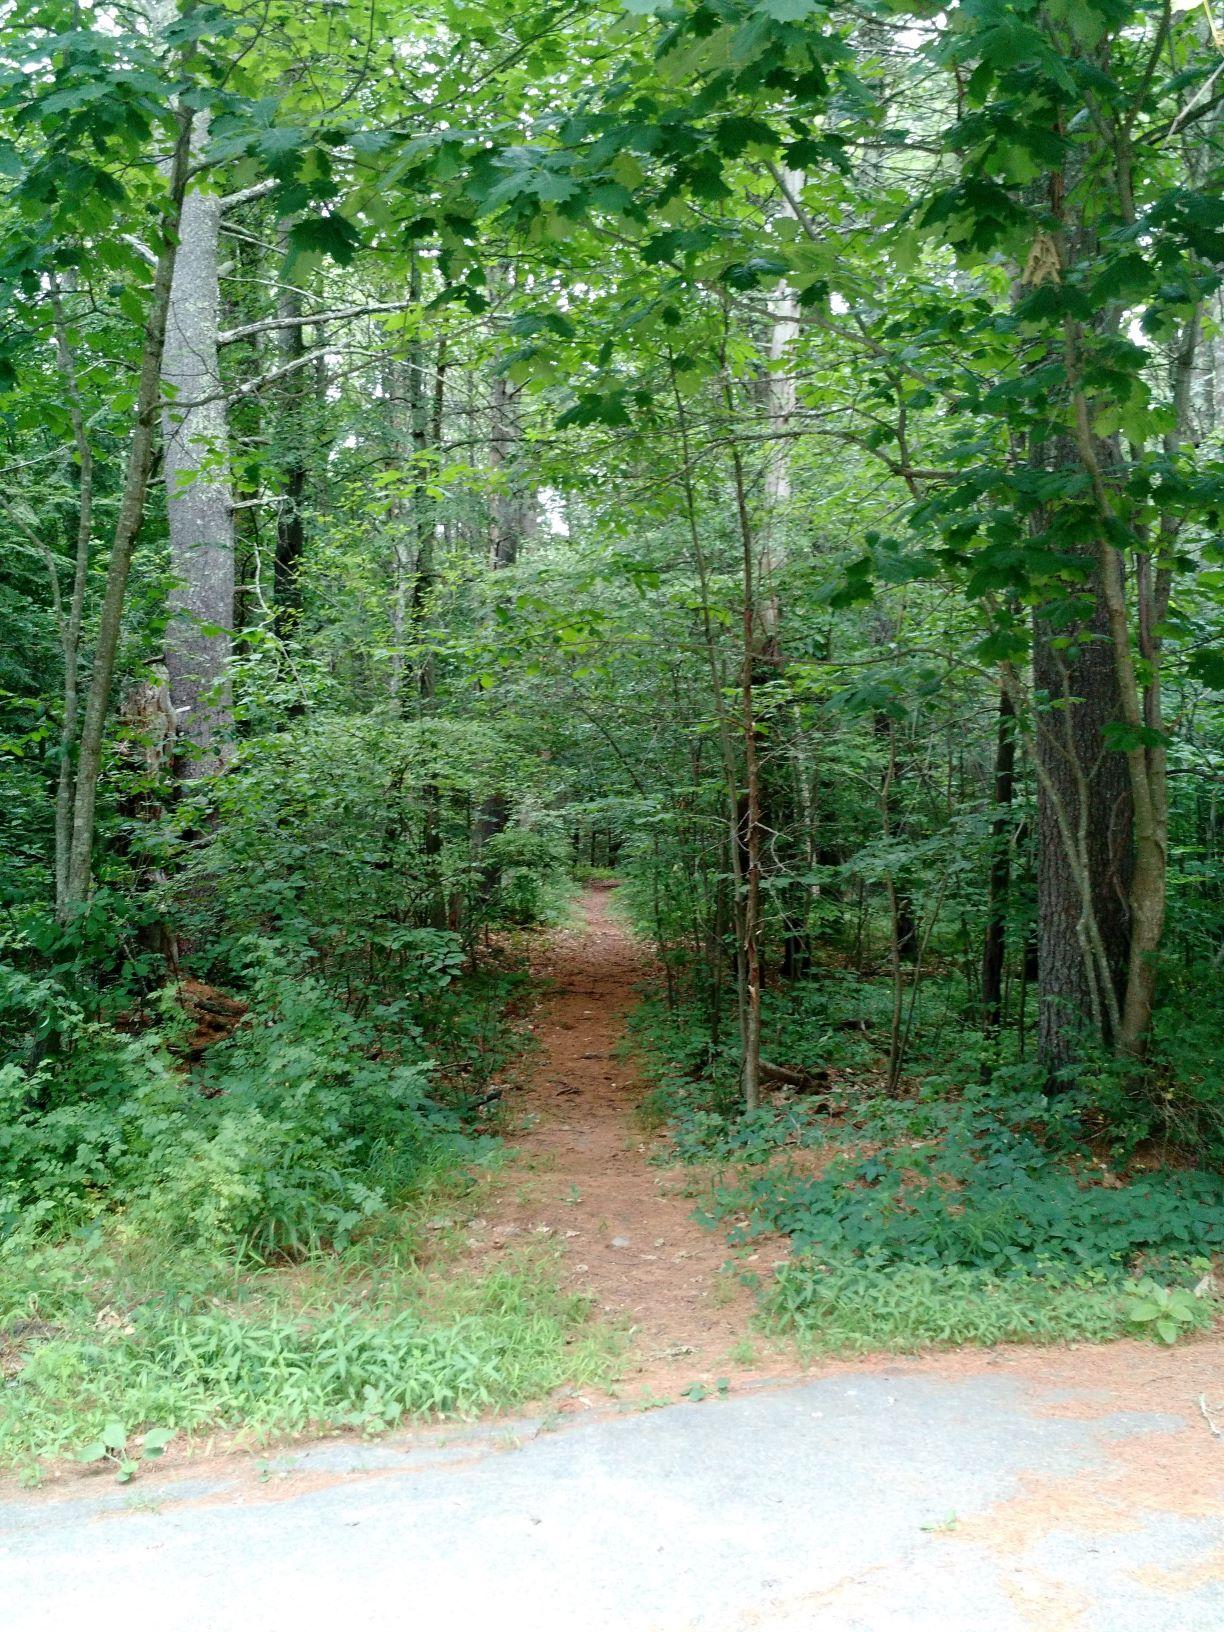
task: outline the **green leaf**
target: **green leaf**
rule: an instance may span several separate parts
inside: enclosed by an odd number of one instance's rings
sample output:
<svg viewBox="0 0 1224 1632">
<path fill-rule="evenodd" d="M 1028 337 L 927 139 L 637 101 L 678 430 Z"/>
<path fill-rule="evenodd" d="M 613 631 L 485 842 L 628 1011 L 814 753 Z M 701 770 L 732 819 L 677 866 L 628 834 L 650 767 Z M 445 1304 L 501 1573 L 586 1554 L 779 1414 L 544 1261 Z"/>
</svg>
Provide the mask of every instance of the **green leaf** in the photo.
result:
<svg viewBox="0 0 1224 1632">
<path fill-rule="evenodd" d="M 759 0 L 756 10 L 776 21 L 783 22 L 798 21 L 811 15 L 816 9 L 816 0 Z"/>
<path fill-rule="evenodd" d="M 1211 689 L 1224 691 L 1224 647 L 1211 647 L 1194 652 L 1190 657 L 1187 666 L 1189 673 Z"/>
<path fill-rule="evenodd" d="M 561 202 L 568 200 L 578 191 L 578 185 L 570 176 L 550 171 L 540 173 L 535 180 L 534 189 L 538 197 L 546 201 Z"/>
<path fill-rule="evenodd" d="M 1121 752 L 1131 752 L 1141 748 L 1168 746 L 1171 739 L 1167 734 L 1149 726 L 1132 726 L 1124 722 L 1115 722 L 1106 725 L 1104 733 L 1105 744 L 1108 749 Z"/>
<path fill-rule="evenodd" d="M 327 255 L 341 265 L 350 265 L 361 240 L 357 227 L 338 211 L 327 215 L 310 217 L 294 224 L 290 232 L 291 251 L 298 253 L 313 253 Z"/>
<path fill-rule="evenodd" d="M 557 428 L 601 424 L 609 426 L 627 426 L 632 422 L 624 401 L 624 392 L 618 390 L 606 394 L 594 393 L 582 393 L 575 404 L 557 419 Z"/>
</svg>

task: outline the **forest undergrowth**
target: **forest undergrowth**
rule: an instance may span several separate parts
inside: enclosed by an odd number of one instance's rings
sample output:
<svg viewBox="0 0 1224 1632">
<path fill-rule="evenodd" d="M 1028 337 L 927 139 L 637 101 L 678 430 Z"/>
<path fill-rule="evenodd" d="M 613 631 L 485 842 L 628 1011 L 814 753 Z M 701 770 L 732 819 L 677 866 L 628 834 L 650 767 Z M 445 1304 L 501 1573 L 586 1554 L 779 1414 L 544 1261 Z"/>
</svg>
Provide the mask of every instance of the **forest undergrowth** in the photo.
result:
<svg viewBox="0 0 1224 1632">
<path fill-rule="evenodd" d="M 764 997 L 763 1053 L 786 1061 L 795 1085 L 776 1086 L 756 1112 L 741 1111 L 736 1046 L 711 1047 L 709 1016 L 698 1006 L 649 998 L 633 1016 L 632 1035 L 654 1087 L 641 1108 L 646 1125 L 666 1129 L 668 1160 L 700 1167 L 713 1175 L 704 1215 L 710 1227 L 728 1229 L 732 1243 L 782 1236 L 790 1258 L 767 1282 L 752 1274 L 765 1330 L 795 1337 L 802 1351 L 838 1352 L 969 1343 L 1095 1341 L 1136 1334 L 1168 1343 L 1215 1325 L 1222 1305 L 1214 1265 L 1224 1245 L 1224 1179 L 1190 1152 L 1153 1151 L 1140 1105 L 1132 1122 L 1102 1120 L 1100 1081 L 1051 1097 L 1033 1068 L 1017 1062 L 984 1072 L 960 1029 L 953 1047 L 919 1056 L 897 1093 L 886 1091 L 888 986 L 834 965 Z M 937 979 L 925 994 L 931 1010 L 944 1001 Z"/>
<path fill-rule="evenodd" d="M 496 1104 L 488 1116 L 431 1072 L 378 1058 L 374 1031 L 355 1022 L 312 982 L 299 980 L 278 995 L 256 984 L 249 997 L 260 1022 L 219 1047 L 188 1076 L 161 1036 L 94 1041 L 94 1094 L 69 1115 L 23 1107 L 7 1122 L 5 1176 L 24 1181 L 26 1217 L 0 1245 L 0 1465 L 35 1483 L 64 1456 L 134 1468 L 146 1435 L 181 1434 L 197 1446 L 237 1432 L 245 1445 L 308 1431 L 384 1432 L 408 1417 L 470 1414 L 541 1398 L 560 1385 L 608 1375 L 614 1336 L 591 1322 L 589 1299 L 561 1291 L 547 1247 L 507 1255 L 492 1272 L 451 1273 L 480 1196 L 500 1162 Z M 517 1050 L 511 1016 L 503 1010 L 495 1064 L 503 1072 Z M 521 1002 L 524 976 L 510 972 L 496 984 L 504 1005 L 508 985 Z M 455 1006 L 473 1016 L 488 995 L 459 994 Z"/>
<path fill-rule="evenodd" d="M 308 1430 L 385 1431 L 404 1418 L 507 1407 L 607 1372 L 615 1339 L 591 1323 L 588 1299 L 561 1291 L 546 1248 L 510 1256 L 492 1273 L 449 1274 L 484 1185 L 502 1160 L 499 1129 L 506 1076 L 531 1046 L 522 1019 L 535 994 L 520 926 L 563 919 L 571 890 L 548 845 L 519 848 L 494 881 L 468 867 L 449 875 L 449 849 L 425 877 L 389 803 L 362 784 L 362 768 L 382 774 L 394 740 L 430 775 L 416 732 L 379 726 L 347 737 L 345 786 L 330 793 L 295 742 L 296 777 L 287 773 L 285 741 L 264 742 L 232 776 L 227 806 L 177 896 L 182 954 L 196 974 L 149 989 L 161 956 L 137 923 L 116 936 L 102 987 L 85 984 L 70 941 L 37 984 L 7 969 L 5 1018 L 13 1038 L 34 1024 L 37 1045 L 0 1069 L 0 1465 L 32 1481 L 66 1455 L 133 1473 L 148 1435 L 151 1455 L 171 1431 L 197 1442 L 238 1430 L 246 1441 Z M 415 921 L 416 892 L 465 891 L 482 902 L 480 940 Z M 432 788 L 442 828 L 456 775 Z"/>
</svg>

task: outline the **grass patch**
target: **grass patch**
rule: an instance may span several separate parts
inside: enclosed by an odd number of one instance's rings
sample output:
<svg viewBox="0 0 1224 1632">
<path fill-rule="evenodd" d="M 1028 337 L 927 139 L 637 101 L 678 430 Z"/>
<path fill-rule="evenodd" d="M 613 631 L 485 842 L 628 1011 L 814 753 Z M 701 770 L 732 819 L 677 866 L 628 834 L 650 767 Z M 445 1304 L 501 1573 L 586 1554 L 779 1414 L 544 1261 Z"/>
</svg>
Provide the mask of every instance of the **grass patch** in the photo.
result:
<svg viewBox="0 0 1224 1632">
<path fill-rule="evenodd" d="M 1008 1343 L 1101 1342 L 1125 1336 L 1160 1336 L 1145 1313 L 1153 1288 L 1138 1282 L 1085 1277 L 1063 1279 L 1021 1274 L 999 1276 L 985 1270 L 953 1266 L 907 1265 L 898 1266 L 828 1265 L 803 1257 L 783 1267 L 762 1298 L 761 1321 L 767 1332 L 795 1337 L 804 1351 L 826 1353 L 864 1352 L 881 1348 L 909 1352 L 938 1347 Z M 1166 1340 L 1211 1326 L 1216 1311 L 1212 1299 L 1188 1297 L 1174 1306 L 1179 1311 Z"/>
<path fill-rule="evenodd" d="M 547 1255 L 521 1258 L 486 1274 L 450 1278 L 417 1265 L 415 1232 L 409 1227 L 399 1238 L 364 1243 L 280 1269 L 240 1264 L 231 1257 L 152 1257 L 146 1240 L 125 1251 L 102 1242 L 6 1251 L 0 1262 L 0 1465 L 33 1476 L 46 1461 L 73 1454 L 118 1422 L 129 1438 L 152 1426 L 190 1434 L 241 1429 L 258 1438 L 342 1429 L 379 1433 L 406 1418 L 475 1413 L 540 1398 L 564 1382 L 590 1383 L 610 1374 L 617 1344 L 613 1332 L 592 1322 L 589 1300 L 559 1290 Z"/>
</svg>

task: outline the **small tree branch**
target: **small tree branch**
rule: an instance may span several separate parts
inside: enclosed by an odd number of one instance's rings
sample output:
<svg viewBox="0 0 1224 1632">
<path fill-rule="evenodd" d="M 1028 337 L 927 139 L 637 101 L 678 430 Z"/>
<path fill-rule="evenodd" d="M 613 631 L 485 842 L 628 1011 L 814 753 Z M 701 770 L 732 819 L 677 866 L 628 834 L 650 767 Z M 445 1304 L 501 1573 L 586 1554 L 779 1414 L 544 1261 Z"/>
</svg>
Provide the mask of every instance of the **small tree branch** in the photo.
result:
<svg viewBox="0 0 1224 1632">
<path fill-rule="evenodd" d="M 150 266 L 156 268 L 158 261 L 157 255 L 141 240 L 134 235 L 125 233 L 121 235 L 121 241 L 131 248 Z"/>
<path fill-rule="evenodd" d="M 407 301 L 375 303 L 327 311 L 270 318 L 220 333 L 218 337 L 218 345 L 223 346 L 267 332 L 349 320 L 364 316 L 397 313 L 411 308 L 417 302 Z"/>
<path fill-rule="evenodd" d="M 263 181 L 221 197 L 221 208 L 223 212 L 270 195 L 281 183 L 275 178 L 268 178 Z"/>
</svg>

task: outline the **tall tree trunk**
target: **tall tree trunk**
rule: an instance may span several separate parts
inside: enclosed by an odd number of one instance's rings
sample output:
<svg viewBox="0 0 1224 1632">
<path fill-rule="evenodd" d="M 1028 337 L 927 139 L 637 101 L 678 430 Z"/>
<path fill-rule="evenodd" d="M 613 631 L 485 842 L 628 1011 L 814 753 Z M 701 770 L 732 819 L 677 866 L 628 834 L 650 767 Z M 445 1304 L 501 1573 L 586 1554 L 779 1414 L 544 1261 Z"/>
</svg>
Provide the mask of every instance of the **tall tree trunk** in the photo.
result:
<svg viewBox="0 0 1224 1632">
<path fill-rule="evenodd" d="M 433 372 L 432 400 L 427 416 L 423 397 L 417 412 L 420 430 L 414 437 L 420 462 L 413 497 L 417 544 L 417 556 L 411 607 L 411 623 L 416 653 L 416 682 L 419 697 L 424 704 L 434 697 L 436 678 L 433 650 L 424 641 L 425 628 L 431 597 L 437 582 L 437 505 L 430 491 L 427 455 L 436 457 L 442 441 L 446 400 L 447 336 L 443 333 L 438 339 Z"/>
<path fill-rule="evenodd" d="M 780 611 L 776 579 L 785 566 L 787 515 L 791 494 L 791 460 L 789 435 L 797 404 L 797 390 L 791 355 L 799 333 L 799 306 L 792 289 L 784 283 L 769 301 L 770 318 L 769 368 L 765 381 L 765 401 L 769 436 L 764 477 L 764 513 L 760 567 L 760 642 L 764 656 L 776 664 L 780 661 Z M 807 181 L 803 173 L 783 168 L 779 173 L 786 218 L 795 219 L 794 199 L 799 198 Z"/>
<path fill-rule="evenodd" d="M 750 1012 L 743 842 L 737 761 L 732 721 L 728 705 L 729 690 L 719 651 L 710 590 L 710 569 L 701 535 L 693 477 L 692 445 L 687 411 L 677 378 L 674 356 L 669 354 L 670 378 L 682 450 L 681 487 L 692 555 L 700 587 L 701 643 L 709 674 L 711 703 L 717 727 L 727 814 L 726 847 L 731 885 L 731 915 L 735 932 L 736 1015 L 743 1059 L 748 1060 L 752 1030 Z M 759 1024 L 756 1033 L 756 1070 L 759 1083 Z"/>
<path fill-rule="evenodd" d="M 500 372 L 493 376 L 491 393 L 490 460 L 496 479 L 491 498 L 490 557 L 494 569 L 515 565 L 522 542 L 533 534 L 536 524 L 537 495 L 525 478 L 523 467 L 523 433 L 517 407 L 518 393 Z"/>
<path fill-rule="evenodd" d="M 1038 1053 L 1051 1080 L 1076 1062 L 1086 1035 L 1113 1046 L 1129 953 L 1129 891 L 1131 878 L 1133 813 L 1124 757 L 1104 748 L 1106 728 L 1121 718 L 1118 682 L 1099 572 L 1095 571 L 1085 590 L 1089 605 L 1074 631 L 1038 613 L 1034 625 L 1035 755 L 1038 772 L 1037 817 Z"/>
<path fill-rule="evenodd" d="M 1015 786 L 1016 716 L 1014 704 L 1006 686 L 1000 686 L 993 798 L 995 814 L 992 821 L 987 914 L 981 969 L 982 1011 L 985 1024 L 993 1030 L 1000 1025 L 1007 936 L 1007 920 L 1011 889 L 1011 848 L 1014 835 L 1012 813 Z"/>
<path fill-rule="evenodd" d="M 783 283 L 769 301 L 770 331 L 764 398 L 768 436 L 763 487 L 764 506 L 760 532 L 758 643 L 758 679 L 763 685 L 780 678 L 784 670 L 779 579 L 786 567 L 791 490 L 791 431 L 798 398 L 792 353 L 799 334 L 799 305 L 792 289 Z M 774 868 L 783 875 L 813 871 L 802 850 L 788 836 L 795 832 L 794 805 L 803 813 L 809 771 L 799 710 L 784 703 L 772 710 L 774 721 L 761 723 L 780 744 L 785 714 L 793 734 L 791 755 L 758 753 L 761 771 L 761 821 L 764 832 L 773 836 L 769 846 Z M 771 893 L 784 921 L 782 973 L 790 979 L 805 974 L 811 959 L 809 924 L 815 893 L 814 885 L 789 879 Z M 784 216 L 794 221 L 806 180 L 804 173 L 780 167 L 776 175 L 782 195 Z M 810 826 L 801 819 L 798 830 L 810 840 Z"/>
<path fill-rule="evenodd" d="M 528 511 L 520 468 L 521 427 L 513 404 L 516 394 L 503 374 L 497 371 L 492 377 L 489 453 L 495 481 L 490 500 L 490 566 L 495 573 L 515 565 L 521 543 L 526 533 Z M 482 800 L 475 829 L 477 854 L 484 850 L 489 840 L 506 829 L 511 809 L 504 793 L 496 792 Z M 491 899 L 500 885 L 501 870 L 496 862 L 486 861 L 481 872 L 486 897 Z M 530 493 L 530 509 L 534 513 L 535 492 Z"/>
<path fill-rule="evenodd" d="M 164 411 L 165 472 L 171 563 L 176 582 L 168 600 L 173 616 L 166 635 L 166 665 L 181 738 L 190 746 L 179 767 L 186 777 L 214 771 L 224 763 L 233 726 L 227 672 L 231 652 L 235 584 L 232 497 L 227 465 L 226 411 L 218 355 L 220 197 L 192 188 L 185 199 L 168 313 L 162 372 L 167 401 Z M 204 146 L 201 126 L 196 151 Z"/>
<path fill-rule="evenodd" d="M 149 299 L 139 374 L 134 426 L 119 503 L 83 717 L 74 790 L 70 849 L 65 873 L 61 917 L 67 919 L 83 906 L 89 894 L 102 748 L 132 555 L 144 512 L 161 396 L 160 373 L 191 148 L 192 113 L 184 108 L 178 113 L 178 133 L 170 166 L 157 263 Z"/>
<path fill-rule="evenodd" d="M 1122 719 L 1121 697 L 1100 548 L 1095 540 L 1084 540 L 1072 500 L 1065 499 L 1033 516 L 1033 531 L 1061 553 L 1078 558 L 1083 580 L 1065 584 L 1048 603 L 1035 606 L 1033 623 L 1034 755 L 1037 784 L 1038 1057 L 1052 1086 L 1059 1083 L 1080 1055 L 1085 1041 L 1116 1047 L 1130 938 L 1129 892 L 1132 867 L 1134 813 L 1124 757 L 1106 748 L 1107 728 Z M 1083 155 L 1073 149 L 1062 171 L 1051 173 L 1034 192 L 1034 204 L 1050 211 L 1060 224 L 1051 244 L 1061 282 L 1071 267 L 1099 252 L 1095 226 L 1066 202 L 1077 198 Z M 1054 472 L 1075 472 L 1083 481 L 1085 448 L 1076 434 L 1062 430 L 1032 452 L 1032 465 Z M 1050 357 L 1066 366 L 1065 404 L 1073 408 L 1078 393 L 1071 347 L 1067 339 L 1051 346 Z M 1093 328 L 1101 334 L 1118 329 L 1120 310 L 1102 306 L 1094 315 Z M 1118 448 L 1101 440 L 1090 456 L 1116 465 Z"/>
<path fill-rule="evenodd" d="M 66 909 L 76 778 L 77 729 L 80 709 L 80 650 L 93 524 L 93 458 L 77 369 L 60 288 L 56 286 L 53 297 L 58 364 L 67 394 L 77 460 L 77 531 L 72 588 L 66 610 L 61 601 L 57 566 L 51 562 L 52 583 L 57 611 L 63 664 L 63 712 L 59 748 L 60 752 L 55 817 L 55 881 L 57 914 Z"/>
<path fill-rule="evenodd" d="M 756 559 L 756 544 L 749 514 L 743 461 L 738 442 L 732 441 L 731 449 L 736 511 L 741 547 L 743 601 L 742 606 L 741 723 L 743 738 L 745 789 L 741 806 L 740 843 L 742 851 L 743 903 L 744 1008 L 742 1021 L 743 1051 L 741 1085 L 745 1110 L 754 1111 L 760 1104 L 762 1007 L 764 968 L 762 905 L 762 868 L 765 834 L 762 808 L 759 723 L 756 714 L 755 674 L 758 661 Z M 733 407 L 729 382 L 723 378 L 728 418 Z"/>
<path fill-rule="evenodd" d="M 305 544 L 305 507 L 307 472 L 303 407 L 309 399 L 309 384 L 304 366 L 296 366 L 286 374 L 281 395 L 281 434 L 285 448 L 273 568 L 273 583 L 276 632 L 283 640 L 292 630 L 301 606 L 300 576 Z M 276 332 L 281 366 L 299 364 L 306 351 L 303 327 L 303 298 L 301 289 L 286 282 L 278 287 L 277 315 L 286 325 Z M 282 223 L 281 238 L 287 240 L 288 223 Z"/>
</svg>

